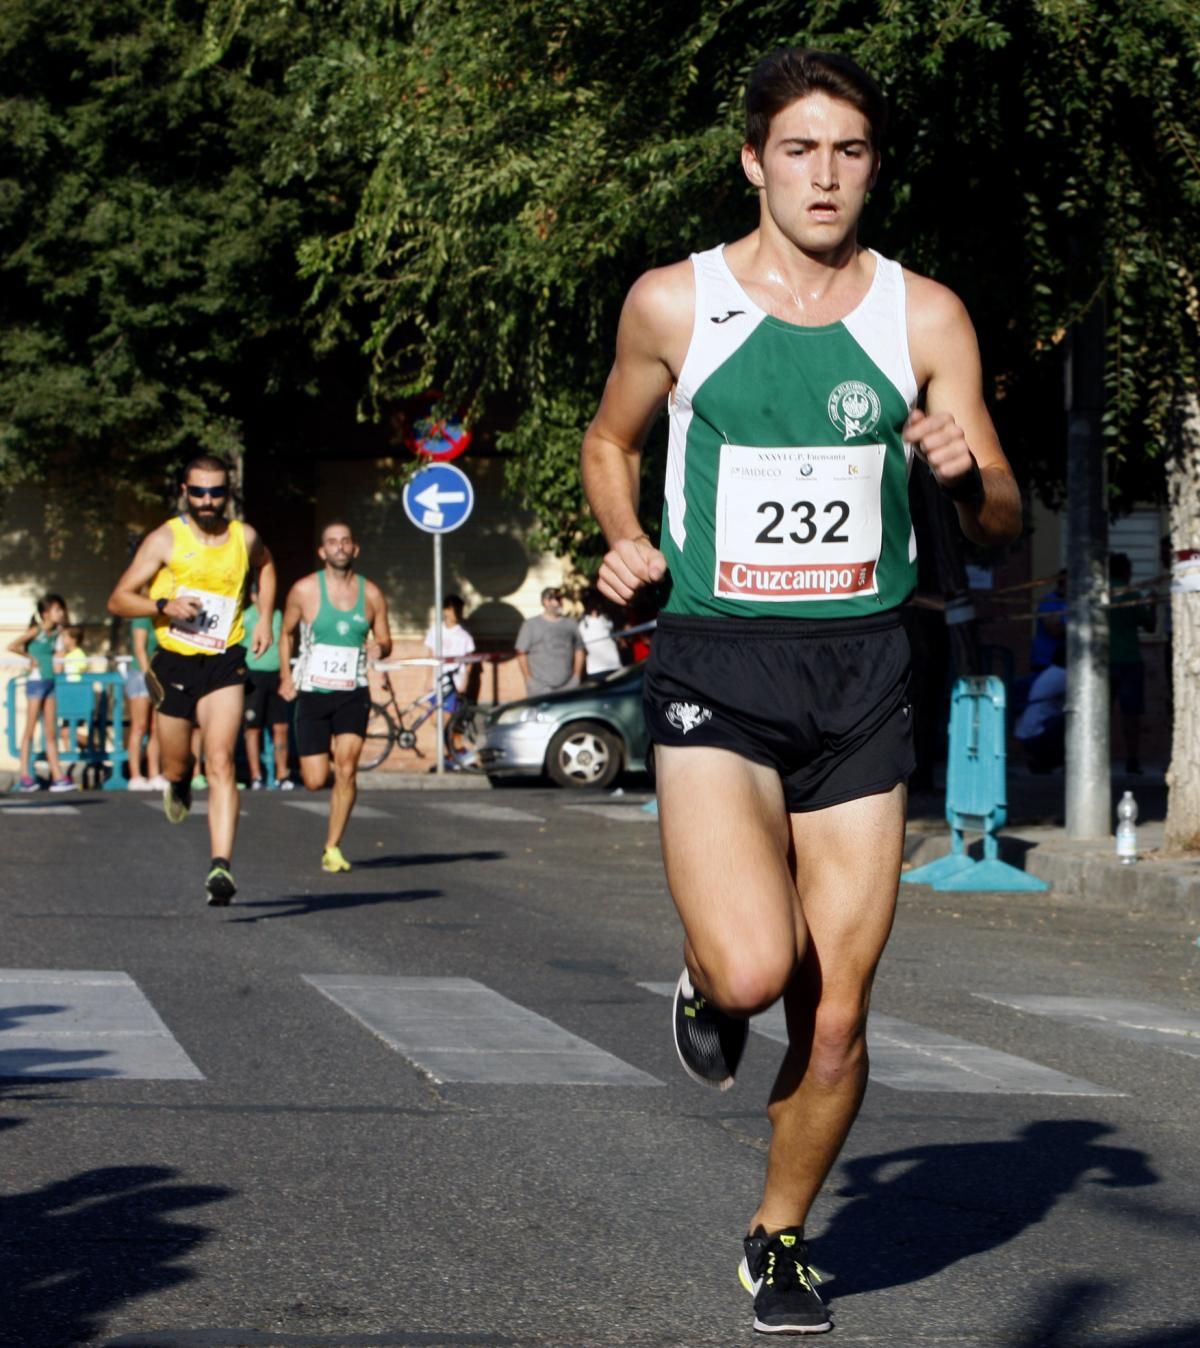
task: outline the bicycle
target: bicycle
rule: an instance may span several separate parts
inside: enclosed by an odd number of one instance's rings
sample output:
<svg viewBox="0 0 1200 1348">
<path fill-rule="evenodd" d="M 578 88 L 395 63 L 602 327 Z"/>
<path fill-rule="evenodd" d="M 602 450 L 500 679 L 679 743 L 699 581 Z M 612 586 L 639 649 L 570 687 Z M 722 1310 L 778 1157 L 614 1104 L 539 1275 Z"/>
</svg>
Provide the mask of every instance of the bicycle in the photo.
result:
<svg viewBox="0 0 1200 1348">
<path fill-rule="evenodd" d="M 429 691 L 420 695 L 404 707 L 400 706 L 390 679 L 385 676 L 386 701 L 371 701 L 363 750 L 359 763 L 360 770 L 369 771 L 379 766 L 395 747 L 425 756 L 417 743 L 417 732 L 436 712 L 436 692 Z M 457 709 L 448 715 L 442 737 L 442 749 L 447 763 L 452 771 L 481 771 L 476 745 L 477 707 L 460 699 Z"/>
</svg>

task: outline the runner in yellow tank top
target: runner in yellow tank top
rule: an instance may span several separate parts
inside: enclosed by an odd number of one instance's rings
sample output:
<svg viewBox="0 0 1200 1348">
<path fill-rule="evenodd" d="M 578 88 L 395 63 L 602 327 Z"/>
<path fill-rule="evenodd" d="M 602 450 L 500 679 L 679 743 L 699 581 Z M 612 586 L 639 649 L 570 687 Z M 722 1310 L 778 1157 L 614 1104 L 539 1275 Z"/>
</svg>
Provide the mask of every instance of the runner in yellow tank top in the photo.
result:
<svg viewBox="0 0 1200 1348">
<path fill-rule="evenodd" d="M 182 479 L 187 512 L 164 523 L 147 536 L 108 600 L 109 611 L 124 618 L 152 617 L 159 645 L 146 679 L 157 708 L 162 774 L 167 780 L 163 807 L 170 822 L 181 823 L 189 811 L 192 773 L 191 737 L 194 724 L 201 729 L 210 790 L 208 820 L 212 854 L 205 884 L 209 905 L 227 906 L 236 890 L 230 867 L 239 810 L 233 755 L 243 713 L 246 641 L 243 613 L 247 576 L 256 571 L 261 619 L 248 639 L 256 655 L 269 648 L 276 579 L 272 557 L 252 526 L 227 519 L 230 474 L 222 459 L 206 455 L 189 462 Z"/>
</svg>

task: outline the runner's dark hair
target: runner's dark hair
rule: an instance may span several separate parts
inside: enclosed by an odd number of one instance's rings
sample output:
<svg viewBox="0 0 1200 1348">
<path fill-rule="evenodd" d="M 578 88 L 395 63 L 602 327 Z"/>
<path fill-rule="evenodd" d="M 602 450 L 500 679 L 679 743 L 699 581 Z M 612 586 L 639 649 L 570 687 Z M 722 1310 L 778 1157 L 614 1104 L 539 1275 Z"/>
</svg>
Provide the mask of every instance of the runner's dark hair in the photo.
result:
<svg viewBox="0 0 1200 1348">
<path fill-rule="evenodd" d="M 230 474 L 230 470 L 226 461 L 217 455 L 207 454 L 202 454 L 189 461 L 183 469 L 180 480 L 185 485 L 192 470 L 210 472 L 222 472 L 228 481 Z"/>
<path fill-rule="evenodd" d="M 57 593 L 49 592 L 40 597 L 36 603 L 37 617 L 42 617 L 50 607 L 57 604 L 67 613 L 67 607 L 65 599 Z"/>
<path fill-rule="evenodd" d="M 765 148 L 773 118 L 792 103 L 810 94 L 820 92 L 849 103 L 862 113 L 868 124 L 871 149 L 876 152 L 880 150 L 886 129 L 887 115 L 886 99 L 876 82 L 852 60 L 837 53 L 801 48 L 780 48 L 762 57 L 751 74 L 745 96 L 746 120 L 745 141 L 760 159 Z"/>
<path fill-rule="evenodd" d="M 463 598 L 456 594 L 448 594 L 444 596 L 442 605 L 443 609 L 450 608 L 454 610 L 457 619 L 461 622 L 463 615 L 465 606 Z"/>
<path fill-rule="evenodd" d="M 336 526 L 344 527 L 350 534 L 353 539 L 353 529 L 349 522 L 340 517 L 332 517 L 325 522 L 320 528 L 318 536 L 318 545 L 323 546 L 326 533 L 332 528 Z"/>
</svg>

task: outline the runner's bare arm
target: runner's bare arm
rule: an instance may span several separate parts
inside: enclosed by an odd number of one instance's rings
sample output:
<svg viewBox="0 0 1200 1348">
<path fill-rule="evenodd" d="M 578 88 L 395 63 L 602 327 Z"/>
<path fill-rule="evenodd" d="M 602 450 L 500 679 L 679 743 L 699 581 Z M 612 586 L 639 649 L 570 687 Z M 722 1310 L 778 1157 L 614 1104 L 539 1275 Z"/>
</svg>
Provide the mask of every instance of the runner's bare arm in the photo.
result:
<svg viewBox="0 0 1200 1348">
<path fill-rule="evenodd" d="M 372 613 L 372 637 L 377 648 L 375 659 L 387 659 L 391 652 L 392 645 L 386 601 L 381 590 L 372 582 L 368 582 L 366 590 L 367 601 Z"/>
<path fill-rule="evenodd" d="M 295 700 L 297 690 L 293 681 L 291 660 L 294 634 L 303 616 L 303 604 L 305 580 L 295 582 L 288 594 L 283 612 L 279 642 L 280 672 L 279 694 L 287 701 Z"/>
<path fill-rule="evenodd" d="M 650 426 L 669 395 L 690 336 L 694 306 L 694 286 L 690 262 L 646 273 L 632 286 L 621 314 L 614 360 L 598 411 L 584 436 L 581 457 L 583 480 L 589 504 L 610 545 L 597 577 L 598 588 L 611 600 L 626 604 L 639 588 L 664 576 L 667 562 L 643 532 L 638 516 L 641 449 Z"/>
<path fill-rule="evenodd" d="M 129 566 L 118 581 L 107 603 L 108 611 L 114 615 L 128 618 L 154 616 L 159 612 L 156 601 L 151 599 L 143 592 L 169 559 L 171 550 L 171 533 L 168 525 L 162 525 L 146 536 Z M 201 609 L 203 600 L 193 595 L 180 598 L 171 598 L 161 611 L 169 617 L 186 620 L 192 618 Z"/>
<path fill-rule="evenodd" d="M 244 533 L 250 565 L 256 572 L 258 620 L 254 631 L 251 635 L 251 651 L 257 656 L 269 651 L 273 638 L 272 627 L 277 585 L 277 577 L 272 555 L 252 526 L 244 525 Z"/>
<path fill-rule="evenodd" d="M 906 274 L 909 297 L 909 332 L 912 361 L 919 385 L 924 388 L 925 410 L 915 409 L 905 425 L 905 438 L 917 448 L 939 484 L 955 502 L 961 528 L 970 541 L 987 546 L 1017 538 L 1022 528 L 1022 510 L 1018 486 L 1003 452 L 983 396 L 981 360 L 975 331 L 965 307 L 952 291 L 926 278 Z"/>
</svg>

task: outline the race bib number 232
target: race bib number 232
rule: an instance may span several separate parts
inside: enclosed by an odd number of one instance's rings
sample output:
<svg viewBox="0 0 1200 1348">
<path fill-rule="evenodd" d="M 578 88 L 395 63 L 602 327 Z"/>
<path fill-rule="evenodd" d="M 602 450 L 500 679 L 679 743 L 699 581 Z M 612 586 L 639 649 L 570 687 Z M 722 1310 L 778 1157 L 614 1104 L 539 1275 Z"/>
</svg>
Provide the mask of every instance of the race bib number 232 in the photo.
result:
<svg viewBox="0 0 1200 1348">
<path fill-rule="evenodd" d="M 726 444 L 721 449 L 717 498 L 714 592 L 717 597 L 760 602 L 827 600 L 877 593 L 876 574 L 882 542 L 881 491 L 885 446 L 751 448 Z"/>
</svg>

